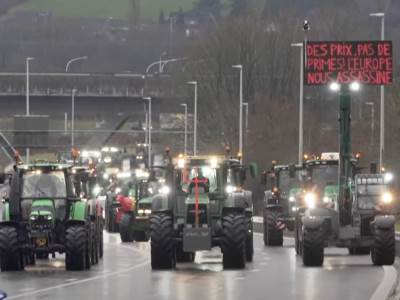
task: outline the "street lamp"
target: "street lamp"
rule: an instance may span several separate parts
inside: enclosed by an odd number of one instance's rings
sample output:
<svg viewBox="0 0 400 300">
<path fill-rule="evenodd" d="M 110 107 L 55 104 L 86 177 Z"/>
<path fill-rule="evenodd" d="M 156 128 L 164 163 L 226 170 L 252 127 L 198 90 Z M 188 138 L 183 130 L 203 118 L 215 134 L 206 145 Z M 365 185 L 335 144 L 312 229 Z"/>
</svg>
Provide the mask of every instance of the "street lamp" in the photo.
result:
<svg viewBox="0 0 400 300">
<path fill-rule="evenodd" d="M 197 111 L 198 93 L 198 85 L 197 81 L 189 81 L 188 84 L 193 85 L 194 85 L 194 144 L 193 155 L 196 156 L 197 154 Z"/>
<path fill-rule="evenodd" d="M 75 148 L 74 147 L 74 132 L 75 114 L 75 98 L 77 91 L 77 89 L 72 89 L 71 107 L 71 149 Z"/>
<path fill-rule="evenodd" d="M 151 139 L 152 128 L 152 98 L 150 97 L 144 97 L 141 99 L 148 101 L 149 105 L 149 109 L 148 128 L 148 168 L 152 167 L 151 166 L 152 145 Z"/>
<path fill-rule="evenodd" d="M 70 68 L 71 63 L 82 60 L 85 60 L 89 58 L 87 56 L 84 56 L 75 58 L 69 60 L 66 65 L 65 70 L 66 74 L 69 70 L 69 66 Z"/>
<path fill-rule="evenodd" d="M 30 75 L 29 70 L 29 62 L 35 59 L 32 57 L 27 57 L 26 60 L 26 115 L 29 116 L 30 114 L 30 94 L 29 79 Z M 26 150 L 26 163 L 29 164 L 30 156 L 30 150 L 28 147 Z"/>
<path fill-rule="evenodd" d="M 380 90 L 380 168 L 378 169 L 382 170 L 383 166 L 384 155 L 384 151 L 385 143 L 384 145 L 385 131 L 385 127 L 384 129 L 385 123 L 385 90 L 384 85 L 381 85 Z M 379 13 L 372 13 L 368 15 L 371 17 L 376 17 L 381 18 L 381 40 L 383 41 L 385 38 L 385 13 L 381 12 L 377 12 Z"/>
<path fill-rule="evenodd" d="M 371 148 L 374 144 L 375 128 L 375 103 L 373 102 L 365 102 L 366 105 L 371 107 L 371 137 L 370 142 Z"/>
<path fill-rule="evenodd" d="M 302 165 L 303 157 L 303 147 L 304 142 L 303 123 L 303 118 L 304 96 L 304 47 L 303 43 L 293 43 L 292 42 L 291 47 L 300 47 L 300 75 L 299 102 L 299 140 L 298 159 L 298 163 Z"/>
<path fill-rule="evenodd" d="M 243 156 L 243 66 L 241 65 L 233 65 L 232 67 L 236 69 L 239 69 L 240 75 L 240 79 L 239 98 L 240 102 L 239 107 L 239 155 L 242 156 Z"/>
<path fill-rule="evenodd" d="M 186 157 L 187 153 L 187 129 L 188 113 L 187 104 L 185 103 L 183 103 L 180 105 L 184 107 L 185 118 L 184 116 L 184 154 Z"/>
</svg>

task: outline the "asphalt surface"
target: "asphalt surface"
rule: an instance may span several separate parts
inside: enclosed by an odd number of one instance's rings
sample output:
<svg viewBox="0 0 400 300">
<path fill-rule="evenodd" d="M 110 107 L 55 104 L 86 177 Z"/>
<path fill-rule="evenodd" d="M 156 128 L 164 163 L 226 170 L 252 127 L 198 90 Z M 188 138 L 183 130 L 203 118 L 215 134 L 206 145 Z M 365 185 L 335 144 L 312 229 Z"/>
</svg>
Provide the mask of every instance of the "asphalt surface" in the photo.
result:
<svg viewBox="0 0 400 300">
<path fill-rule="evenodd" d="M 323 268 L 306 268 L 302 266 L 301 258 L 295 255 L 292 239 L 286 239 L 284 248 L 265 248 L 262 243 L 262 236 L 255 234 L 255 253 L 254 262 L 247 265 L 246 270 L 222 271 L 220 251 L 198 253 L 195 264 L 179 264 L 175 271 L 152 271 L 150 267 L 149 250 L 149 243 L 121 244 L 117 234 L 107 234 L 105 240 L 105 256 L 103 262 L 86 272 L 65 272 L 63 258 L 40 261 L 37 266 L 30 267 L 24 272 L 0 273 L 0 289 L 4 289 L 8 294 L 10 299 L 167 299 L 181 300 L 194 299 L 239 299 L 297 299 L 318 300 L 343 299 L 351 300 L 360 299 L 370 299 L 384 278 L 384 269 L 380 267 L 372 267 L 369 256 L 348 256 L 346 250 L 329 248 Z"/>
</svg>

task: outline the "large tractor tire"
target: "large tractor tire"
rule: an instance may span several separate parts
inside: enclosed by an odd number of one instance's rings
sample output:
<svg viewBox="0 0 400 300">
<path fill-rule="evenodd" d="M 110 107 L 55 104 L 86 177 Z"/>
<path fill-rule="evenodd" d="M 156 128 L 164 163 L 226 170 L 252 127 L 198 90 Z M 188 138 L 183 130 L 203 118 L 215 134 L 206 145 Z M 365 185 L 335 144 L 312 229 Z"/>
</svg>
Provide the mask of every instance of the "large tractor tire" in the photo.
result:
<svg viewBox="0 0 400 300">
<path fill-rule="evenodd" d="M 0 230 L 0 267 L 2 272 L 9 271 L 20 271 L 24 269 L 24 258 L 22 253 L 20 252 L 18 240 L 18 234 L 16 229 L 12 227 L 2 227 Z"/>
<path fill-rule="evenodd" d="M 130 243 L 134 241 L 134 233 L 132 229 L 132 216 L 129 214 L 124 214 L 119 225 L 120 237 L 122 242 Z"/>
<path fill-rule="evenodd" d="M 294 235 L 295 241 L 295 250 L 297 255 L 301 255 L 302 253 L 302 245 L 300 237 L 302 228 L 301 227 L 301 223 L 300 218 L 298 214 L 296 214 L 295 221 Z"/>
<path fill-rule="evenodd" d="M 395 233 L 393 228 L 387 230 L 379 229 L 375 229 L 374 236 L 374 242 L 373 246 L 371 250 L 371 256 L 373 264 L 378 266 L 387 265 L 393 265 L 395 258 Z"/>
<path fill-rule="evenodd" d="M 303 233 L 302 251 L 302 255 L 303 261 L 304 266 L 322 266 L 324 259 L 324 231 L 319 229 L 313 230 L 305 229 Z"/>
<path fill-rule="evenodd" d="M 175 268 L 176 264 L 176 257 L 173 236 L 174 238 L 173 222 L 173 218 L 170 214 L 166 213 L 153 213 L 150 219 L 151 241 L 151 263 L 152 269 L 171 269 Z"/>
<path fill-rule="evenodd" d="M 95 221 L 91 223 L 91 241 L 92 245 L 91 252 L 91 263 L 94 264 L 98 264 L 99 260 L 98 238 L 98 234 L 97 230 L 96 221 Z"/>
<path fill-rule="evenodd" d="M 248 262 L 252 262 L 253 260 L 254 252 L 253 233 L 253 225 L 251 216 L 246 216 L 245 223 L 246 221 L 246 261 Z"/>
<path fill-rule="evenodd" d="M 176 250 L 176 261 L 178 262 L 185 263 L 189 263 L 194 262 L 195 258 L 195 252 L 184 252 L 182 248 L 183 247 L 177 247 Z"/>
<path fill-rule="evenodd" d="M 134 231 L 133 236 L 134 234 L 134 240 L 137 242 L 145 242 L 149 241 L 150 237 L 148 232 L 146 231 Z"/>
<path fill-rule="evenodd" d="M 98 234 L 99 238 L 98 237 L 99 243 L 99 258 L 101 258 L 103 257 L 104 247 L 103 242 L 104 240 L 103 233 L 104 235 L 103 230 L 104 226 L 103 225 L 103 221 L 98 221 L 100 222 L 98 230 Z"/>
<path fill-rule="evenodd" d="M 88 242 L 88 235 L 86 227 L 82 225 L 75 225 L 70 227 L 66 231 L 66 245 L 65 260 L 66 270 L 73 271 L 84 271 L 87 267 L 87 256 L 88 248 L 87 250 Z"/>
<path fill-rule="evenodd" d="M 245 216 L 240 213 L 230 213 L 222 217 L 222 231 L 223 229 L 222 238 L 223 267 L 226 269 L 241 269 L 245 267 L 246 261 L 246 229 Z"/>
<path fill-rule="evenodd" d="M 283 244 L 283 230 L 277 228 L 277 223 L 279 216 L 279 212 L 272 210 L 265 210 L 264 213 L 264 242 L 265 246 L 282 246 Z"/>
</svg>

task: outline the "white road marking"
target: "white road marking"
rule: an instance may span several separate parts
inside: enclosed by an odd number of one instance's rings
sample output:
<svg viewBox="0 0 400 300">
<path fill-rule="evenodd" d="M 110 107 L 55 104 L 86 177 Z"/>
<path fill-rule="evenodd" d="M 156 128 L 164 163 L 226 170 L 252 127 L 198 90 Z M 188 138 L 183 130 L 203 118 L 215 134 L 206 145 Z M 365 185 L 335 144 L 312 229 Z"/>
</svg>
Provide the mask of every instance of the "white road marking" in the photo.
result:
<svg viewBox="0 0 400 300">
<path fill-rule="evenodd" d="M 391 294 L 393 291 L 396 285 L 397 279 L 398 274 L 396 270 L 393 266 L 383 266 L 384 274 L 383 278 L 381 282 L 370 299 L 371 300 L 383 300 L 388 299 Z"/>
<path fill-rule="evenodd" d="M 22 293 L 25 292 L 29 292 L 35 290 L 35 288 L 27 288 L 23 289 L 21 289 L 18 291 Z"/>
<path fill-rule="evenodd" d="M 116 275 L 127 273 L 133 270 L 141 268 L 148 265 L 150 261 L 146 259 L 146 261 L 142 263 L 123 270 L 113 272 L 106 274 L 96 276 L 72 282 L 66 283 L 61 284 L 46 288 L 40 289 L 30 292 L 21 293 L 16 295 L 9 296 L 7 299 L 17 299 L 26 297 L 30 297 L 34 295 L 54 290 L 85 283 L 105 278 Z"/>
</svg>

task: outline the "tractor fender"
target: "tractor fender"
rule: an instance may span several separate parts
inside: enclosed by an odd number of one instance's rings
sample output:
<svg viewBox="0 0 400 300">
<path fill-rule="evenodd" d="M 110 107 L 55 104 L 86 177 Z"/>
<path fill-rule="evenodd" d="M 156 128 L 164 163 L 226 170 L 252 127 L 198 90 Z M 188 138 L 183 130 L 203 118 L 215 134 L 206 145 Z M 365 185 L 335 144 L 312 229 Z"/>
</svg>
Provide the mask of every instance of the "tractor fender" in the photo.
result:
<svg viewBox="0 0 400 300">
<path fill-rule="evenodd" d="M 383 229 L 389 229 L 394 227 L 395 223 L 395 217 L 391 215 L 385 215 L 383 216 L 376 216 L 373 223 L 374 224 L 376 228 Z"/>
<path fill-rule="evenodd" d="M 153 212 L 160 211 L 172 210 L 173 208 L 173 202 L 171 198 L 167 195 L 162 194 L 158 194 L 153 197 L 152 206 L 152 210 Z"/>
<path fill-rule="evenodd" d="M 78 225 L 82 225 L 83 226 L 87 224 L 85 220 L 69 220 L 66 222 L 66 226 L 64 227 L 68 228 L 72 226 Z"/>
<path fill-rule="evenodd" d="M 224 207 L 227 208 L 240 208 L 245 209 L 250 208 L 252 207 L 251 194 L 245 192 L 235 193 L 230 193 L 224 202 Z"/>
<path fill-rule="evenodd" d="M 326 219 L 325 217 L 317 216 L 303 216 L 302 219 L 302 223 L 304 227 L 304 229 L 309 229 L 314 230 L 322 227 L 325 219 Z"/>
<path fill-rule="evenodd" d="M 0 228 L 5 227 L 13 227 L 17 229 L 21 228 L 20 227 L 20 224 L 18 222 L 14 221 L 3 221 L 1 222 L 0 223 Z"/>
<path fill-rule="evenodd" d="M 71 206 L 70 216 L 70 220 L 86 221 L 88 219 L 89 209 L 87 203 L 82 201 L 80 201 L 73 203 Z"/>
</svg>

